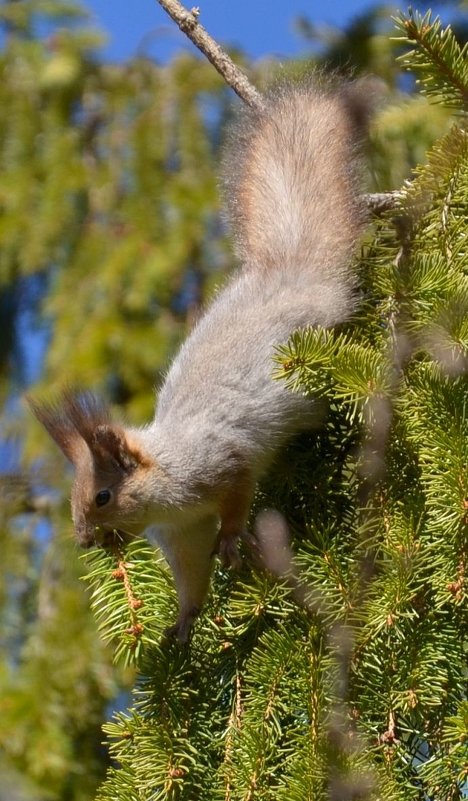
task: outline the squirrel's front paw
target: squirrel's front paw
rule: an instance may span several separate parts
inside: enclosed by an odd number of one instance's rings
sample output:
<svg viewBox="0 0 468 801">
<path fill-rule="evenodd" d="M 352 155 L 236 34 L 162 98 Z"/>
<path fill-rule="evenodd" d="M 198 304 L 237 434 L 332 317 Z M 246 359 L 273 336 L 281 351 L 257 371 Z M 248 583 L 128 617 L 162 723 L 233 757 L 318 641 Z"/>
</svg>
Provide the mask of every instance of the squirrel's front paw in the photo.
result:
<svg viewBox="0 0 468 801">
<path fill-rule="evenodd" d="M 227 536 L 223 534 L 222 529 L 219 536 L 217 550 L 222 566 L 226 568 L 230 567 L 236 570 L 240 569 L 242 565 L 242 560 L 238 548 L 238 542 L 240 538 L 245 536 L 245 532 L 240 532 L 236 535 L 230 534 Z"/>
</svg>

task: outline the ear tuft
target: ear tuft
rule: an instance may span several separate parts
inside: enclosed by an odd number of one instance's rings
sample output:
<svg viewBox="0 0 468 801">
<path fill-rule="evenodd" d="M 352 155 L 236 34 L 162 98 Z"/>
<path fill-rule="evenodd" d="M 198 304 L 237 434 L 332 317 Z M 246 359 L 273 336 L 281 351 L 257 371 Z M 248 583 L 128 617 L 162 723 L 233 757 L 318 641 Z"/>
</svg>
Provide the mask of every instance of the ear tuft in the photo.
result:
<svg viewBox="0 0 468 801">
<path fill-rule="evenodd" d="M 63 402 L 42 402 L 27 396 L 26 401 L 33 414 L 36 418 L 43 426 L 65 455 L 72 463 L 76 463 L 83 448 L 84 443 L 74 426 L 67 415 Z"/>
<path fill-rule="evenodd" d="M 66 390 L 63 394 L 63 403 L 64 413 L 72 426 L 76 429 L 77 432 L 89 446 L 93 439 L 95 430 L 97 426 L 109 424 L 111 421 L 110 411 L 107 405 L 106 405 L 90 391 L 82 391 L 78 392 L 71 390 Z"/>
<path fill-rule="evenodd" d="M 95 464 L 105 470 L 114 467 L 129 473 L 139 467 L 150 467 L 153 463 L 127 435 L 123 428 L 112 424 L 109 408 L 90 392 L 77 392 L 67 389 L 55 403 L 40 402 L 27 397 L 27 401 L 32 411 L 71 462 L 77 465 L 85 450 L 90 452 Z"/>
<path fill-rule="evenodd" d="M 82 392 L 66 389 L 56 401 L 50 402 L 43 402 L 27 397 L 27 402 L 34 415 L 45 428 L 69 460 L 76 465 L 87 445 L 90 449 L 96 427 L 110 422 L 110 413 L 108 408 L 90 392 Z"/>
</svg>

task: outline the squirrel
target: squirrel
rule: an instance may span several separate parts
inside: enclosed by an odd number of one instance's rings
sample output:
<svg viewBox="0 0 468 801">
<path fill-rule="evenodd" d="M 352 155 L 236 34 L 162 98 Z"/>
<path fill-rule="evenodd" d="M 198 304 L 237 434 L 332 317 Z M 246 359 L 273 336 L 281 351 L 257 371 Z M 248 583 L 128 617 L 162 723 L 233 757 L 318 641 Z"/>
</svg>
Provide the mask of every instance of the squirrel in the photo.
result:
<svg viewBox="0 0 468 801">
<path fill-rule="evenodd" d="M 350 264 L 367 219 L 359 193 L 360 145 L 370 111 L 369 90 L 361 79 L 334 84 L 310 79 L 298 84 L 283 84 L 265 95 L 262 108 L 244 108 L 230 129 L 224 162 L 226 196 L 241 267 L 212 301 L 176 355 L 159 392 L 154 419 L 142 428 L 128 428 L 112 421 L 108 408 L 90 392 L 65 392 L 57 402 L 29 401 L 34 413 L 76 469 L 71 501 L 76 538 L 81 546 L 105 545 L 113 531 L 124 539 L 134 537 L 157 525 L 156 539 L 174 574 L 180 613 L 171 633 L 185 643 L 208 590 L 215 552 L 226 565 L 238 564 L 237 541 L 245 532 L 255 486 L 281 444 L 311 416 L 311 401 L 272 377 L 274 349 L 286 341 L 294 330 L 315 325 L 332 327 L 347 320 L 356 306 L 356 281 Z"/>
</svg>

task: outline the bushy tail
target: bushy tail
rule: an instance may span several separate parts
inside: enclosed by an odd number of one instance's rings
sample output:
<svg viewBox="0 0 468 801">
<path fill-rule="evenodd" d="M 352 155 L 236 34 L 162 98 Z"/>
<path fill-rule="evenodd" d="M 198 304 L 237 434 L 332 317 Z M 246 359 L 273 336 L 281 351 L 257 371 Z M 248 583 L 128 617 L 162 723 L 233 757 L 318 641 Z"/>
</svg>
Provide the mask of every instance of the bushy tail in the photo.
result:
<svg viewBox="0 0 468 801">
<path fill-rule="evenodd" d="M 244 263 L 269 269 L 282 268 L 300 271 L 309 270 L 324 278 L 332 271 L 341 274 L 348 264 L 355 243 L 361 232 L 365 217 L 363 205 L 359 197 L 359 146 L 371 106 L 366 97 L 372 93 L 363 81 L 349 82 L 337 88 L 310 81 L 297 85 L 284 85 L 266 96 L 263 110 L 243 109 L 231 131 L 224 161 L 226 194 L 239 255 Z"/>
</svg>

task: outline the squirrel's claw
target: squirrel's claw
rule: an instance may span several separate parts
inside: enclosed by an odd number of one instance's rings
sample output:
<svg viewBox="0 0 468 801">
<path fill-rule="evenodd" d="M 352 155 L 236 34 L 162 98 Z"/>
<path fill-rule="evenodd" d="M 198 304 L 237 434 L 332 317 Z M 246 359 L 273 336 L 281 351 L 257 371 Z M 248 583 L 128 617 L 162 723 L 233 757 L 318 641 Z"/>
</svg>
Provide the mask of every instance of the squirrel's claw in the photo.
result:
<svg viewBox="0 0 468 801">
<path fill-rule="evenodd" d="M 165 637 L 168 639 L 176 639 L 181 644 L 185 644 L 188 642 L 190 635 L 192 626 L 200 611 L 199 607 L 193 606 L 191 608 L 180 613 L 176 622 L 173 626 L 166 628 L 165 633 Z"/>
<path fill-rule="evenodd" d="M 231 568 L 238 571 L 242 565 L 242 560 L 238 548 L 238 542 L 240 538 L 245 538 L 247 532 L 241 531 L 238 533 L 234 534 L 230 531 L 229 535 L 224 535 L 221 527 L 218 539 L 218 542 L 216 551 L 224 568 Z"/>
</svg>

